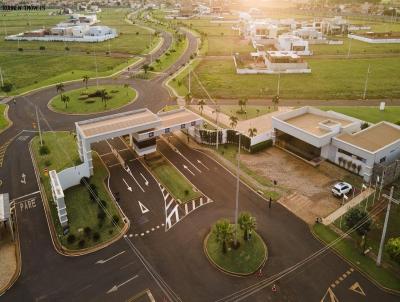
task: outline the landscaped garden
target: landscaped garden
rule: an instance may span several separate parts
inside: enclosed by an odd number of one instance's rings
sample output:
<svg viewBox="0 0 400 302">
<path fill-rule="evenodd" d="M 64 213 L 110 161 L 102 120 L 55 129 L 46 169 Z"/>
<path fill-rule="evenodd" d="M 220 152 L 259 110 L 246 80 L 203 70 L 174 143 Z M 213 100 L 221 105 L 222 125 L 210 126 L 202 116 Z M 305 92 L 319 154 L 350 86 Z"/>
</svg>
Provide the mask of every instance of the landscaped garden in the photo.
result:
<svg viewBox="0 0 400 302">
<path fill-rule="evenodd" d="M 244 120 L 255 118 L 272 112 L 274 111 L 274 108 L 270 106 L 261 106 L 247 105 L 247 100 L 243 99 L 241 99 L 238 106 L 228 105 L 221 105 L 220 108 L 221 112 L 229 116 L 233 116 L 237 117 L 239 121 Z"/>
<path fill-rule="evenodd" d="M 262 238 L 256 232 L 256 220 L 250 213 L 242 212 L 238 219 L 238 228 L 236 229 L 235 224 L 231 224 L 229 220 L 223 219 L 216 222 L 211 231 L 207 236 L 204 243 L 204 250 L 208 259 L 217 267 L 224 272 L 236 275 L 250 275 L 261 269 L 265 263 L 268 255 L 266 246 Z"/>
<path fill-rule="evenodd" d="M 112 110 L 120 108 L 134 101 L 136 97 L 136 92 L 128 85 L 110 85 L 85 87 L 78 89 L 64 92 L 63 84 L 58 84 L 55 89 L 60 93 L 49 102 L 51 108 L 58 112 L 78 114 L 86 114 Z"/>
<path fill-rule="evenodd" d="M 199 198 L 202 194 L 194 188 L 192 184 L 160 153 L 156 153 L 151 155 L 146 155 L 145 162 L 153 174 L 158 180 L 168 191 L 175 199 L 175 200 L 181 204 L 183 204 L 194 199 Z"/>
<path fill-rule="evenodd" d="M 39 137 L 35 137 L 32 143 L 32 149 L 49 205 L 53 222 L 55 226 L 58 238 L 63 246 L 71 250 L 76 250 L 85 248 L 94 247 L 111 239 L 120 234 L 123 223 L 121 215 L 105 186 L 104 182 L 108 176 L 108 172 L 98 156 L 94 154 L 93 161 L 95 174 L 87 181 L 90 185 L 92 193 L 90 193 L 87 186 L 83 184 L 68 189 L 64 192 L 69 222 L 69 230 L 68 234 L 64 234 L 59 222 L 57 212 L 56 206 L 52 199 L 50 180 L 47 171 L 55 170 L 59 172 L 66 168 L 74 166 L 80 163 L 76 142 L 74 135 L 68 132 L 48 132 L 43 134 L 43 146 L 40 146 L 40 142 Z M 95 193 L 97 197 L 92 194 Z"/>
</svg>

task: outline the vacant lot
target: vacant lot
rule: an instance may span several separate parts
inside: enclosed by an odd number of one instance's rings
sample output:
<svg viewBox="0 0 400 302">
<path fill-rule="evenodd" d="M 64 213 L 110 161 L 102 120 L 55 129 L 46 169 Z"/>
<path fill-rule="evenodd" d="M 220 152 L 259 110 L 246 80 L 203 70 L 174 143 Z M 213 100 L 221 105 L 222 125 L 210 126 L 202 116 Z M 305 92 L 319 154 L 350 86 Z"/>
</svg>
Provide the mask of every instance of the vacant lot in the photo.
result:
<svg viewBox="0 0 400 302">
<path fill-rule="evenodd" d="M 399 58 L 383 58 L 381 59 L 323 59 L 307 59 L 312 69 L 312 74 L 281 75 L 280 92 L 282 98 L 301 99 L 361 99 L 363 92 L 368 67 L 370 64 L 370 74 L 367 93 L 367 98 L 400 98 L 400 80 L 398 73 L 400 62 Z M 197 67 L 195 71 L 203 85 L 214 98 L 263 98 L 270 97 L 275 94 L 278 81 L 278 75 L 236 75 L 233 59 L 204 59 Z M 192 91 L 195 97 L 201 98 L 204 94 L 197 81 L 192 81 Z M 181 79 L 182 84 L 187 83 L 187 79 Z"/>
</svg>

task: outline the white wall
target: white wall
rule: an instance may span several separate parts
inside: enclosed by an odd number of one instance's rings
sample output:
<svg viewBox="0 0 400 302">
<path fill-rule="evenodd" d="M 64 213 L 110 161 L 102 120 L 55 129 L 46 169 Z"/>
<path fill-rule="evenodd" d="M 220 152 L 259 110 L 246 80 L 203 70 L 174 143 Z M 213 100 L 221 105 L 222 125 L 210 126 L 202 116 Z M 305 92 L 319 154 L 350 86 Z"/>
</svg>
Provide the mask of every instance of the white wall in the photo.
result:
<svg viewBox="0 0 400 302">
<path fill-rule="evenodd" d="M 373 39 L 361 36 L 349 34 L 348 37 L 349 38 L 357 40 L 368 43 L 376 44 L 393 43 L 400 43 L 400 38 L 394 39 Z"/>
<path fill-rule="evenodd" d="M 75 186 L 79 184 L 82 177 L 90 177 L 90 171 L 88 163 L 84 163 L 78 166 L 68 168 L 58 173 L 57 173 L 59 178 L 60 184 L 62 188 L 64 191 L 69 188 Z"/>
</svg>

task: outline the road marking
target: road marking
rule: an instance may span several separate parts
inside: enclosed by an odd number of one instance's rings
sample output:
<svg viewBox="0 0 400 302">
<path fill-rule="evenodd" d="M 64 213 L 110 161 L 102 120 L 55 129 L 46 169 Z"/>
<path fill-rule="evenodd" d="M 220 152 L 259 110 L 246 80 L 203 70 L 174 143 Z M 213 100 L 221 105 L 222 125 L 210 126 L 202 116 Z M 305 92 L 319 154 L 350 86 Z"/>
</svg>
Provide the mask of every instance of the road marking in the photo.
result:
<svg viewBox="0 0 400 302">
<path fill-rule="evenodd" d="M 140 209 L 141 209 L 142 214 L 144 214 L 150 211 L 147 207 L 146 207 L 139 201 L 138 201 Z"/>
<path fill-rule="evenodd" d="M 77 293 L 80 293 L 89 288 L 92 287 L 92 284 L 90 284 L 86 286 L 77 291 Z"/>
<path fill-rule="evenodd" d="M 366 295 L 364 291 L 361 287 L 359 283 L 357 282 L 355 282 L 349 289 L 361 295 L 366 296 Z"/>
<path fill-rule="evenodd" d="M 183 165 L 183 168 L 190 172 L 194 177 L 196 175 L 185 165 Z"/>
<path fill-rule="evenodd" d="M 128 189 L 131 193 L 132 192 L 132 188 L 130 187 L 124 178 L 122 179 L 126 186 L 127 186 L 127 191 Z"/>
<path fill-rule="evenodd" d="M 140 174 L 144 180 L 145 181 L 145 185 L 148 186 L 149 186 L 149 182 L 144 176 L 141 172 Z"/>
<path fill-rule="evenodd" d="M 33 192 L 19 197 L 13 199 L 12 202 L 17 200 L 20 199 L 27 197 L 31 195 L 34 195 L 40 193 L 39 189 L 38 191 Z"/>
<path fill-rule="evenodd" d="M 145 191 L 133 175 L 129 167 L 127 166 L 125 169 L 126 172 L 131 176 L 142 191 L 145 192 Z"/>
<path fill-rule="evenodd" d="M 104 260 L 100 260 L 95 263 L 96 264 L 103 264 L 121 255 L 125 253 L 125 250 L 109 258 Z"/>
<path fill-rule="evenodd" d="M 21 212 L 26 211 L 31 209 L 36 208 L 36 204 L 35 200 L 37 199 L 33 198 L 30 198 L 32 199 L 25 200 L 18 202 L 20 205 L 20 210 Z"/>
<path fill-rule="evenodd" d="M 137 275 L 133 276 L 133 277 L 118 285 L 114 285 L 111 289 L 107 291 L 107 294 L 109 294 L 117 291 L 119 288 L 120 287 L 139 277 L 140 276 Z"/>
<path fill-rule="evenodd" d="M 339 302 L 338 298 L 336 296 L 330 287 L 329 287 L 326 292 L 322 299 L 321 298 L 321 302 L 326 302 L 324 301 L 333 302 Z M 328 295 L 329 300 L 325 300 L 325 299 L 327 296 Z"/>
<path fill-rule="evenodd" d="M 197 161 L 198 163 L 208 170 L 210 170 L 207 166 L 202 163 L 202 161 L 198 160 Z"/>
<path fill-rule="evenodd" d="M 131 262 L 121 267 L 120 270 L 124 269 L 134 264 L 136 262 Z"/>
<path fill-rule="evenodd" d="M 174 201 L 174 199 L 171 199 L 171 200 L 167 206 L 166 205 L 166 210 L 168 210 L 170 206 L 171 206 Z"/>
<path fill-rule="evenodd" d="M 27 183 L 26 180 L 26 175 L 23 173 L 22 172 L 21 178 L 21 182 L 22 184 L 26 184 Z"/>
</svg>

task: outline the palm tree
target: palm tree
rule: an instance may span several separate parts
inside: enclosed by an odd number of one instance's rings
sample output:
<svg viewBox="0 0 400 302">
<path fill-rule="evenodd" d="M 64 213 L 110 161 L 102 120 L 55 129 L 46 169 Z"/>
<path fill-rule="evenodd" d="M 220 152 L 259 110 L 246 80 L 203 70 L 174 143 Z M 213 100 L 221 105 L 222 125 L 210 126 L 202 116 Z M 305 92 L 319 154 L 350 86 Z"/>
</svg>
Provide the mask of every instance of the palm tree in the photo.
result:
<svg viewBox="0 0 400 302">
<path fill-rule="evenodd" d="M 226 254 L 227 250 L 227 243 L 231 240 L 232 240 L 234 229 L 233 227 L 227 219 L 222 219 L 218 221 L 217 221 L 213 228 L 213 232 L 216 238 L 216 241 L 222 244 L 222 250 L 223 254 Z"/>
<path fill-rule="evenodd" d="M 203 101 L 202 99 L 198 101 L 198 104 L 200 108 L 200 111 L 201 115 L 202 115 L 204 107 L 205 103 L 206 104 L 204 100 Z"/>
<path fill-rule="evenodd" d="M 61 101 L 65 104 L 65 108 L 67 108 L 67 106 L 70 100 L 70 97 L 67 95 L 62 95 L 61 97 Z"/>
<path fill-rule="evenodd" d="M 238 122 L 238 118 L 235 116 L 230 116 L 230 125 L 233 130 L 236 126 Z"/>
<path fill-rule="evenodd" d="M 61 97 L 62 96 L 64 91 L 65 91 L 64 85 L 62 82 L 56 85 L 56 90 L 58 94 L 60 92 Z"/>
<path fill-rule="evenodd" d="M 278 106 L 280 100 L 280 96 L 279 95 L 275 95 L 272 99 L 272 103 L 274 104 L 274 108 L 276 111 L 276 107 Z"/>
<path fill-rule="evenodd" d="M 257 129 L 255 128 L 249 128 L 248 131 L 250 137 L 253 137 L 257 135 Z"/>
<path fill-rule="evenodd" d="M 109 98 L 108 92 L 104 89 L 103 88 L 100 92 L 100 96 L 103 103 L 104 101 L 104 106 L 105 104 L 104 108 L 107 108 L 107 101 Z"/>
<path fill-rule="evenodd" d="M 239 225 L 242 230 L 244 230 L 244 240 L 247 241 L 249 240 L 249 233 L 256 229 L 256 221 L 255 217 L 251 216 L 251 214 L 247 212 L 242 212 L 239 217 L 238 222 Z"/>
<path fill-rule="evenodd" d="M 185 101 L 186 105 L 189 105 L 192 99 L 192 97 L 191 93 L 187 93 L 185 96 Z"/>
<path fill-rule="evenodd" d="M 88 89 L 88 85 L 89 77 L 88 75 L 84 75 L 82 79 L 84 84 L 85 84 L 85 88 Z"/>
</svg>

